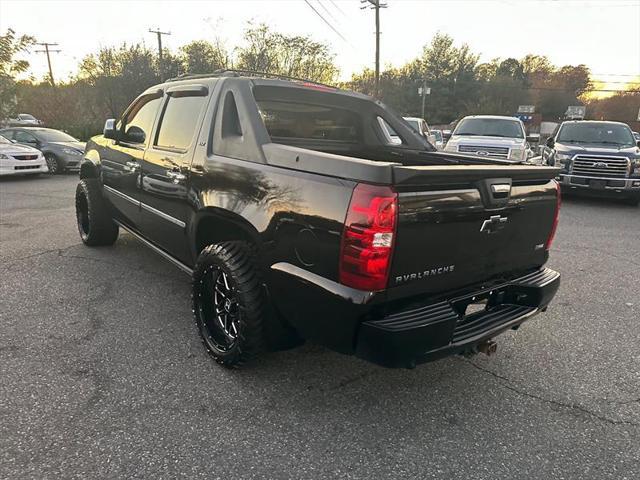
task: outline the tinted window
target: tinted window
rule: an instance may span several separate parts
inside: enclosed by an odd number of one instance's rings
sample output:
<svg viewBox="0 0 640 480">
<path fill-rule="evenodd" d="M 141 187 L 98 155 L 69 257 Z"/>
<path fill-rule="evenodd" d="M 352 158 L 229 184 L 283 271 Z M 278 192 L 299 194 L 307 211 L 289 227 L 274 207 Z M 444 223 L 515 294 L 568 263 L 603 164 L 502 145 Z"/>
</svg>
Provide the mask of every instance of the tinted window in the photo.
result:
<svg viewBox="0 0 640 480">
<path fill-rule="evenodd" d="M 617 124 L 595 123 L 570 123 L 562 125 L 557 138 L 557 142 L 576 143 L 597 143 L 610 144 L 624 146 L 631 146 L 636 145 L 631 131 L 627 126 Z"/>
<path fill-rule="evenodd" d="M 125 129 L 125 133 L 129 132 L 132 127 L 136 127 L 142 130 L 144 133 L 145 138 L 148 138 L 151 132 L 157 111 L 162 101 L 162 97 L 152 98 L 144 98 L 134 105 L 132 109 L 128 114 Z"/>
<path fill-rule="evenodd" d="M 456 128 L 453 135 L 484 136 L 488 136 L 514 138 L 524 138 L 523 130 L 519 122 L 505 119 L 485 118 L 468 118 L 461 121 Z"/>
<path fill-rule="evenodd" d="M 23 120 L 37 120 L 32 115 L 28 114 L 19 114 L 18 117 L 18 119 Z"/>
<path fill-rule="evenodd" d="M 14 135 L 14 139 L 19 143 L 29 143 L 33 144 L 37 142 L 34 136 L 26 132 L 22 131 L 15 131 Z"/>
<path fill-rule="evenodd" d="M 155 144 L 160 147 L 178 150 L 184 150 L 189 147 L 195 134 L 198 120 L 202 109 L 208 97 L 200 96 L 182 96 L 180 97 L 170 97 L 164 111 Z"/>
<path fill-rule="evenodd" d="M 359 115 L 351 111 L 331 106 L 273 100 L 262 100 L 257 102 L 259 110 L 268 133 L 272 137 L 318 140 L 324 140 L 359 143 Z"/>
</svg>

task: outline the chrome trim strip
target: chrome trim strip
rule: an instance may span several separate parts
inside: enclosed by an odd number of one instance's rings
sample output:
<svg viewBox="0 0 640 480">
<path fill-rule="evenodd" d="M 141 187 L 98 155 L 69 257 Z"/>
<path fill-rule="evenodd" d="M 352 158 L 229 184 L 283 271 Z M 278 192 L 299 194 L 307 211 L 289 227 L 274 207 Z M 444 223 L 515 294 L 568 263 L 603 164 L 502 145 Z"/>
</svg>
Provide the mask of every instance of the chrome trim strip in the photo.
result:
<svg viewBox="0 0 640 480">
<path fill-rule="evenodd" d="M 187 274 L 192 275 L 193 270 L 175 258 L 146 239 L 117 220 L 113 221 L 129 233 L 146 246 L 173 264 Z"/>
<path fill-rule="evenodd" d="M 103 184 L 103 188 L 107 191 L 138 206 L 140 205 L 140 202 L 125 194 L 109 186 Z"/>
<path fill-rule="evenodd" d="M 140 207 L 145 210 L 155 214 L 164 219 L 180 227 L 181 228 L 185 228 L 186 226 L 185 222 L 175 218 L 157 209 L 146 204 L 136 200 L 129 196 L 113 188 L 103 184 L 104 189 L 111 193 L 132 203 Z"/>
<path fill-rule="evenodd" d="M 185 228 L 186 224 L 182 221 L 175 218 L 159 210 L 144 203 L 140 202 L 141 208 L 145 210 L 155 214 L 160 217 L 180 227 L 181 228 Z"/>
</svg>

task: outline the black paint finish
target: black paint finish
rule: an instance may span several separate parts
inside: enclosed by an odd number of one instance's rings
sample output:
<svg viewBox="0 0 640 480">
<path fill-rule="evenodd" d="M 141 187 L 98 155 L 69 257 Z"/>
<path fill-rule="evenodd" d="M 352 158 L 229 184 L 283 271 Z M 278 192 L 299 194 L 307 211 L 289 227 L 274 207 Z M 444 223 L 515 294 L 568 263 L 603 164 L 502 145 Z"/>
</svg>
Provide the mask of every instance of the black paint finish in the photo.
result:
<svg viewBox="0 0 640 480">
<path fill-rule="evenodd" d="M 274 312 L 304 338 L 316 341 L 343 353 L 356 354 L 384 364 L 364 343 L 364 326 L 416 304 L 442 301 L 539 270 L 547 259 L 547 250 L 541 249 L 551 229 L 556 204 L 554 178 L 558 169 L 489 162 L 483 159 L 438 153 L 386 107 L 362 95 L 336 91 L 318 91 L 300 83 L 225 77 L 197 78 L 197 89 L 189 90 L 190 80 L 173 82 L 149 89 L 136 101 L 160 94 L 162 99 L 141 144 L 132 145 L 126 139 L 126 113 L 120 123 L 116 141 L 97 136 L 88 143 L 80 176 L 99 176 L 117 221 L 190 269 L 203 246 L 228 240 L 246 240 L 254 245 Z M 339 254 L 345 218 L 354 187 L 359 182 L 391 185 L 399 194 L 398 229 L 388 289 L 376 292 L 357 291 L 338 282 Z M 362 123 L 360 144 L 346 144 L 318 139 L 305 144 L 281 139 L 276 144 L 268 135 L 254 99 L 254 89 L 260 89 L 260 96 L 277 95 L 282 98 L 307 98 L 318 104 L 342 105 L 359 113 Z M 164 107 L 174 93 L 166 89 L 180 89 L 180 95 L 206 96 L 206 107 L 201 110 L 189 147 L 182 149 L 156 145 Z M 403 145 L 384 145 L 377 117 L 383 118 L 403 140 Z M 481 231 L 482 222 L 494 214 L 508 217 L 504 228 L 491 236 Z M 507 196 L 494 201 L 480 192 L 496 183 L 505 183 L 505 177 L 511 186 Z M 401 361 L 386 362 L 393 366 L 406 366 L 414 361 L 403 357 Z M 440 332 L 445 343 L 450 341 L 452 326 Z M 411 354 L 423 358 L 427 342 L 421 352 Z"/>
</svg>

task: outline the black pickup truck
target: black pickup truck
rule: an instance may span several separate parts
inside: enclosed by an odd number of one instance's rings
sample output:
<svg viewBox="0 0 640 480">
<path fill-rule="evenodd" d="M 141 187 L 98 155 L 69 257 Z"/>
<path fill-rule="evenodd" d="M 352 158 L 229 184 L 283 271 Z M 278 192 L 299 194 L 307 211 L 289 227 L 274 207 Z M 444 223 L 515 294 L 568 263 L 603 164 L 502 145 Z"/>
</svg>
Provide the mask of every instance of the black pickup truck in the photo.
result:
<svg viewBox="0 0 640 480">
<path fill-rule="evenodd" d="M 206 348 L 218 362 L 228 367 L 243 364 L 265 349 L 285 348 L 306 339 L 390 367 L 407 367 L 452 354 L 492 350 L 494 337 L 545 310 L 559 287 L 560 274 L 544 267 L 557 224 L 560 200 L 556 168 L 437 151 L 400 117 L 370 97 L 314 83 L 231 71 L 181 78 L 148 89 L 133 102 L 119 120 L 107 120 L 104 133 L 87 143 L 76 196 L 77 224 L 85 245 L 112 245 L 121 227 L 193 277 L 193 314 Z"/>
</svg>

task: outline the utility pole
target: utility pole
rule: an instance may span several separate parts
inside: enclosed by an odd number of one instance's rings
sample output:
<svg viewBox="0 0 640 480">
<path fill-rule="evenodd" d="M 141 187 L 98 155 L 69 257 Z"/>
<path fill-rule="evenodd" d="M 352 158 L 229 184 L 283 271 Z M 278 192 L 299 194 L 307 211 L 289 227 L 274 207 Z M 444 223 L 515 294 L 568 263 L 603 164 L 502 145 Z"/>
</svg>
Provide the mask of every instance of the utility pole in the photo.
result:
<svg viewBox="0 0 640 480">
<path fill-rule="evenodd" d="M 37 50 L 36 53 L 46 53 L 50 78 L 51 86 L 55 86 L 50 56 L 50 53 L 58 53 L 62 51 L 58 49 L 56 50 L 50 50 L 49 47 L 59 45 L 56 43 L 51 43 L 44 42 L 40 43 L 37 43 L 37 45 L 43 46 L 45 50 Z"/>
<path fill-rule="evenodd" d="M 426 95 L 430 95 L 431 91 L 431 88 L 426 86 L 426 80 L 424 80 L 422 86 L 418 88 L 418 92 L 422 97 L 422 114 L 421 118 L 425 120 L 425 111 Z"/>
<path fill-rule="evenodd" d="M 159 66 L 159 70 L 160 78 L 161 82 L 164 81 L 164 68 L 163 64 L 162 43 L 162 35 L 171 35 L 171 32 L 163 32 L 158 29 L 156 30 L 149 29 L 149 33 L 155 33 L 157 36 L 158 46 Z"/>
<path fill-rule="evenodd" d="M 380 62 L 379 63 L 380 55 L 380 8 L 387 8 L 387 4 L 381 3 L 381 0 L 361 0 L 361 3 L 366 6 L 361 7 L 362 9 L 367 8 L 375 9 L 376 41 L 375 64 L 375 97 L 379 98 L 380 89 L 379 88 Z M 368 6 L 365 4 L 370 4 L 370 6 Z"/>
</svg>

